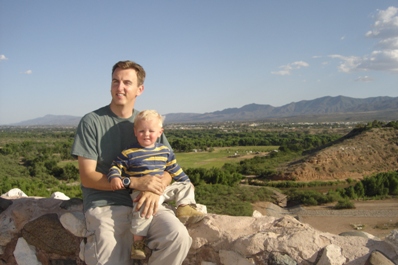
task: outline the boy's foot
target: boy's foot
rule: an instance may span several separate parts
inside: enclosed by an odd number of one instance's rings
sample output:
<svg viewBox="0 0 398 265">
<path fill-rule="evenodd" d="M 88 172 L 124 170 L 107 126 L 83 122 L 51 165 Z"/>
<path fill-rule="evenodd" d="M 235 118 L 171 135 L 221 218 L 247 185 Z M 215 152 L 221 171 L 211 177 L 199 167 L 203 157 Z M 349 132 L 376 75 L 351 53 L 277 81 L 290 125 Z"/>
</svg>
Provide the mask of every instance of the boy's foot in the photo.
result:
<svg viewBox="0 0 398 265">
<path fill-rule="evenodd" d="M 205 216 L 205 214 L 197 210 L 195 205 L 183 205 L 185 206 L 180 206 L 177 208 L 176 215 L 179 220 L 185 225 L 192 224 L 196 223 L 202 220 Z"/>
<path fill-rule="evenodd" d="M 146 258 L 145 251 L 145 245 L 144 241 L 135 241 L 132 246 L 131 251 L 131 259 L 144 259 Z"/>
</svg>

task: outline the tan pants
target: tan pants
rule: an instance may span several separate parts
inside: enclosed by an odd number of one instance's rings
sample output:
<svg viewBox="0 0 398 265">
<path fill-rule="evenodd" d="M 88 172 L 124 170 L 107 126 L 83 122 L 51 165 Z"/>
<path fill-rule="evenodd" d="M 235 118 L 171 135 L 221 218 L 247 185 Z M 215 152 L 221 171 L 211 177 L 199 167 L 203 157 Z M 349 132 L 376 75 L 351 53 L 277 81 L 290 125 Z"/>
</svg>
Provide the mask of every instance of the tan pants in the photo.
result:
<svg viewBox="0 0 398 265">
<path fill-rule="evenodd" d="M 116 265 L 131 265 L 130 255 L 130 251 L 132 243 L 132 235 L 130 232 L 132 212 L 132 208 L 124 206 L 106 206 L 89 209 L 85 213 L 86 222 L 87 228 L 87 242 L 84 249 L 84 258 L 87 265 Z M 153 250 L 148 263 L 150 265 L 181 265 L 189 251 L 192 240 L 186 228 L 176 217 L 173 211 L 161 205 L 156 215 L 154 216 L 149 228 L 147 237 L 148 243 L 148 247 Z"/>
<path fill-rule="evenodd" d="M 175 201 L 177 206 L 184 204 L 196 204 L 194 193 L 194 186 L 189 182 L 174 182 L 166 188 L 162 196 L 160 196 L 159 205 L 160 205 L 164 202 Z M 144 207 L 141 207 L 140 211 L 136 211 L 136 203 L 134 203 L 134 207 L 132 216 L 131 230 L 132 234 L 142 236 L 147 236 L 149 227 L 151 222 L 152 222 L 153 216 L 149 218 L 141 217 L 141 213 Z M 140 193 L 140 191 L 134 191 L 131 195 L 133 201 Z"/>
</svg>

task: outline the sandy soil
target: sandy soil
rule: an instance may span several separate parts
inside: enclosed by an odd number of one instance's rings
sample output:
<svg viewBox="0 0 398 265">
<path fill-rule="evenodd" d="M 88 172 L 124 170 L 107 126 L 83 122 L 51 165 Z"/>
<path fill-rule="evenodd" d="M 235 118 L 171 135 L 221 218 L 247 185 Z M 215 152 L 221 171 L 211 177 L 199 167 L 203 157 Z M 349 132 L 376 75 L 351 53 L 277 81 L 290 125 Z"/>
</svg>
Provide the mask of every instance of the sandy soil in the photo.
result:
<svg viewBox="0 0 398 265">
<path fill-rule="evenodd" d="M 380 238 L 384 238 L 386 236 L 393 230 L 398 228 L 398 198 L 394 199 L 372 201 L 355 202 L 356 209 L 344 210 L 332 210 L 333 205 L 328 205 L 308 207 L 302 207 L 303 210 L 299 211 L 298 215 L 301 222 L 306 223 L 321 231 L 337 234 L 344 232 L 356 230 L 364 231 Z M 361 230 L 354 227 L 364 226 Z"/>
</svg>

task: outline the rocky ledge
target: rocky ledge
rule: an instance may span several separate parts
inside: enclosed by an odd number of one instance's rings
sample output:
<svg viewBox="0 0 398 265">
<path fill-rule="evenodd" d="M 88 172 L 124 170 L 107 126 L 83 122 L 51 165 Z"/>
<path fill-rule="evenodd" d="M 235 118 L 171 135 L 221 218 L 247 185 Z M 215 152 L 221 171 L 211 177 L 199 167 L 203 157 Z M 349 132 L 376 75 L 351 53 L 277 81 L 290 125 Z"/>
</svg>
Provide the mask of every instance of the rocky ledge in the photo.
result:
<svg viewBox="0 0 398 265">
<path fill-rule="evenodd" d="M 356 231 L 348 231 L 340 235 L 321 232 L 289 215 L 277 216 L 265 216 L 257 213 L 252 217 L 243 217 L 209 214 L 200 223 L 187 227 L 193 241 L 190 252 L 183 265 L 250 265 L 254 264 L 275 265 L 291 265 L 295 264 L 310 265 L 383 265 L 398 264 L 398 230 L 393 230 L 383 241 L 367 233 Z M 0 264 L 19 265 L 54 264 L 61 265 L 84 264 L 80 251 L 86 232 L 81 200 L 74 198 L 70 199 L 61 193 L 54 193 L 50 198 L 28 197 L 18 189 L 0 196 Z"/>
</svg>

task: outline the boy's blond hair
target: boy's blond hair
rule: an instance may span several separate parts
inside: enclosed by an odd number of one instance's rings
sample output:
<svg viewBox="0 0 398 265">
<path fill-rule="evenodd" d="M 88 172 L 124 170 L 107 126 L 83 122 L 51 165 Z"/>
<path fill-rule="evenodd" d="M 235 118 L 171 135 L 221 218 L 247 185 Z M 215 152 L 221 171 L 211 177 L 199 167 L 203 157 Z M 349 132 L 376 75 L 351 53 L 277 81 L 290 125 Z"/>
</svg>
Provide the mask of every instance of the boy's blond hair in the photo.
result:
<svg viewBox="0 0 398 265">
<path fill-rule="evenodd" d="M 136 127 L 136 124 L 143 120 L 146 121 L 151 120 L 158 119 L 160 128 L 163 128 L 163 122 L 165 118 L 165 117 L 160 115 L 156 110 L 144 110 L 140 112 L 139 112 L 135 118 L 134 121 L 134 127 Z"/>
</svg>

